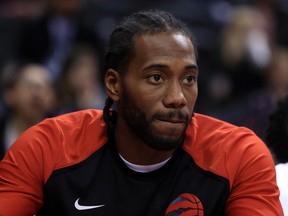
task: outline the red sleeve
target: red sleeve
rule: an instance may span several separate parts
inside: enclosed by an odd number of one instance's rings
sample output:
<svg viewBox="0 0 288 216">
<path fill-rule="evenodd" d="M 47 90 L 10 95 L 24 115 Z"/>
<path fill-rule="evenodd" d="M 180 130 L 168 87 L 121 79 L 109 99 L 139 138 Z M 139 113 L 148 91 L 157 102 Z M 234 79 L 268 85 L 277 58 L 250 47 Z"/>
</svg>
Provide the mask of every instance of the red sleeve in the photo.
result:
<svg viewBox="0 0 288 216">
<path fill-rule="evenodd" d="M 193 127 L 188 128 L 188 134 L 184 144 L 184 149 L 191 154 L 196 163 L 205 170 L 208 170 L 229 180 L 230 188 L 230 192 L 226 206 L 226 215 L 229 216 L 283 216 L 283 211 L 279 199 L 279 190 L 276 183 L 276 178 L 275 165 L 270 152 L 262 140 L 258 137 L 250 130 L 243 127 L 239 127 L 202 115 L 196 114 L 194 118 Z"/>
<path fill-rule="evenodd" d="M 279 199 L 279 191 L 276 182 L 275 166 L 271 155 L 265 144 L 257 137 L 252 134 L 248 134 L 240 138 L 230 137 L 226 138 L 237 145 L 232 149 L 227 149 L 226 156 L 228 174 L 231 181 L 231 193 L 227 202 L 226 213 L 229 216 L 241 216 L 245 215 L 262 216 L 282 216 L 283 214 L 282 208 Z"/>
<path fill-rule="evenodd" d="M 19 138 L 11 147 L 0 164 L 0 216 L 30 216 L 36 213 L 42 204 L 43 192 L 43 187 L 54 170 L 73 165 L 85 159 L 103 145 L 107 142 L 105 125 L 102 119 L 102 113 L 92 110 L 73 113 L 46 120 L 24 132 Z"/>
<path fill-rule="evenodd" d="M 57 155 L 54 155 L 53 152 L 59 152 L 55 149 L 52 149 L 53 146 L 58 147 L 55 145 L 49 145 L 49 143 L 62 143 L 58 141 L 61 137 L 57 137 L 56 128 L 40 125 L 42 126 L 35 126 L 29 129 L 20 136 L 18 140 L 14 143 L 0 163 L 0 216 L 30 216 L 36 213 L 42 204 L 42 191 L 45 181 L 52 172 L 53 170 L 53 165 L 56 160 Z"/>
</svg>

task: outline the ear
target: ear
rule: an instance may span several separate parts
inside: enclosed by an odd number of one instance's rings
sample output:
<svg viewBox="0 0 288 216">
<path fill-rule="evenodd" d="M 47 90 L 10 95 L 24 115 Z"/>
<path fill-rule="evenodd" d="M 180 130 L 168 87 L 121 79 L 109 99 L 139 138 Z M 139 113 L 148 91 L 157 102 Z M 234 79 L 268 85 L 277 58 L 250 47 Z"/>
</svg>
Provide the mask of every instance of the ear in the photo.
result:
<svg viewBox="0 0 288 216">
<path fill-rule="evenodd" d="M 105 86 L 107 94 L 114 102 L 118 101 L 120 97 L 121 83 L 121 78 L 119 73 L 113 69 L 108 69 L 105 75 Z"/>
</svg>

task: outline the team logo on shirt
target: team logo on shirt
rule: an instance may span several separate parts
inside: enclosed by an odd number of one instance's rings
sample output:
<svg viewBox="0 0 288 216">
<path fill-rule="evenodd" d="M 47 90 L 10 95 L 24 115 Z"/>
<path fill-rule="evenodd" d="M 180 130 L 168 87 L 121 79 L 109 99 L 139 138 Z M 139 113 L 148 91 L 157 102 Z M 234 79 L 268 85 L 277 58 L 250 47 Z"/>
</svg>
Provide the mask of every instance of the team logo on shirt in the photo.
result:
<svg viewBox="0 0 288 216">
<path fill-rule="evenodd" d="M 165 213 L 165 216 L 192 216 L 190 215 L 197 216 L 202 216 L 204 215 L 204 211 L 203 206 L 201 202 L 198 197 L 192 194 L 185 193 L 178 196 L 178 197 L 171 202 L 167 209 Z"/>
</svg>

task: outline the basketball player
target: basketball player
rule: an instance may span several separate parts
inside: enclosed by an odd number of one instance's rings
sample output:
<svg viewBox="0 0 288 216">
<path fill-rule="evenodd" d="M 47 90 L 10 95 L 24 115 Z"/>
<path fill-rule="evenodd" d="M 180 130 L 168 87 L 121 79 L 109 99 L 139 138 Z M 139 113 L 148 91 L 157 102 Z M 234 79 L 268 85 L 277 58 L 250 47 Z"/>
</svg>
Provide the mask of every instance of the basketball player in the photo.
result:
<svg viewBox="0 0 288 216">
<path fill-rule="evenodd" d="M 123 215 L 127 216 L 192 215 L 222 215 L 235 216 L 239 215 L 268 216 L 283 215 L 279 199 L 279 191 L 276 184 L 273 160 L 265 144 L 250 130 L 232 125 L 210 117 L 193 112 L 198 92 L 197 83 L 199 72 L 195 42 L 185 25 L 168 13 L 161 11 L 142 11 L 126 17 L 112 32 L 106 56 L 106 67 L 105 84 L 108 96 L 103 112 L 96 110 L 87 110 L 63 115 L 55 118 L 48 119 L 26 131 L 13 145 L 0 164 L 0 215 L 6 216 L 17 215 L 75 215 Z"/>
</svg>

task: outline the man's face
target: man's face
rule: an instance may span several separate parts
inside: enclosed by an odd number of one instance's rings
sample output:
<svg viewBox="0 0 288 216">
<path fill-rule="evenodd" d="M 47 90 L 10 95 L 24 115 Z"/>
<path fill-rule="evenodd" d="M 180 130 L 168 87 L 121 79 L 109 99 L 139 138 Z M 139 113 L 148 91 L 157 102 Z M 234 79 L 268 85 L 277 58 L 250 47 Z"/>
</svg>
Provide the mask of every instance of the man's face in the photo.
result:
<svg viewBox="0 0 288 216">
<path fill-rule="evenodd" d="M 16 115 L 20 116 L 28 121 L 38 121 L 44 117 L 48 113 L 52 110 L 54 103 L 54 95 L 52 87 L 52 82 L 49 76 L 49 72 L 43 67 L 36 65 L 29 65 L 24 68 L 20 75 L 19 79 L 13 88 L 9 92 L 7 98 L 7 102 L 9 106 L 13 109 Z"/>
<path fill-rule="evenodd" d="M 198 92 L 197 84 L 198 70 L 196 63 L 195 51 L 190 39 L 180 34 L 168 34 L 162 33 L 154 35 L 145 35 L 136 37 L 135 42 L 135 56 L 130 63 L 127 71 L 121 80 L 122 92 L 117 105 L 119 115 L 118 120 L 123 119 L 132 133 L 136 134 L 144 143 L 156 150 L 168 151 L 173 149 L 182 144 L 185 135 L 186 129 L 191 119 Z"/>
</svg>

